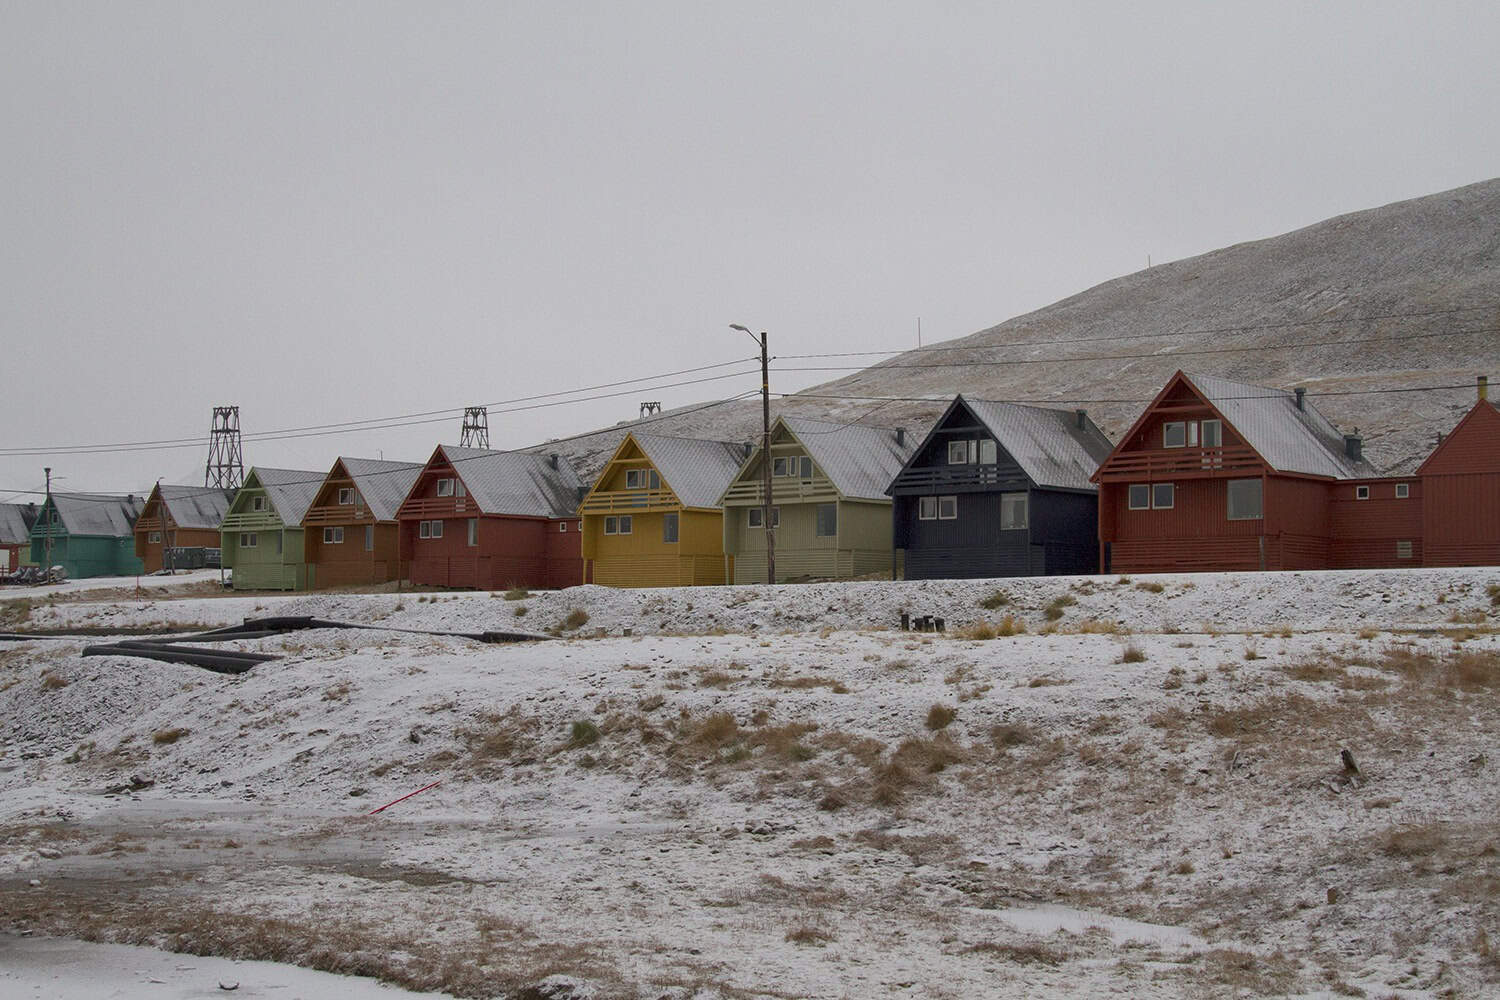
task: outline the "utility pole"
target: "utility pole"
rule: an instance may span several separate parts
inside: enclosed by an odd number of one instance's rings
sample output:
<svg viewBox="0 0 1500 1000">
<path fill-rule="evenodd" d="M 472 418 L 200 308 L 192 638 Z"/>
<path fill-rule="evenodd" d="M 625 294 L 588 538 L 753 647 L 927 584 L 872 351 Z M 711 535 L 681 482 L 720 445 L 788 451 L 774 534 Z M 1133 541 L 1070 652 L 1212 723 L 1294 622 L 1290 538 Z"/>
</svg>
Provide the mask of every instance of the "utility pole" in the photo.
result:
<svg viewBox="0 0 1500 1000">
<path fill-rule="evenodd" d="M 763 525 L 765 533 L 768 584 L 775 584 L 775 543 L 772 517 L 773 507 L 773 487 L 769 409 L 770 396 L 769 389 L 769 358 L 766 332 L 762 331 L 758 337 L 743 325 L 731 324 L 731 328 L 744 332 L 758 342 L 761 349 L 763 419 L 762 461 L 763 467 Z"/>
<path fill-rule="evenodd" d="M 45 546 L 46 564 L 43 569 L 43 581 L 50 579 L 52 567 L 52 526 L 55 515 L 55 510 L 50 489 L 51 477 L 51 467 L 45 467 L 46 481 L 46 502 L 44 506 L 44 513 L 46 518 L 45 539 Z"/>
</svg>

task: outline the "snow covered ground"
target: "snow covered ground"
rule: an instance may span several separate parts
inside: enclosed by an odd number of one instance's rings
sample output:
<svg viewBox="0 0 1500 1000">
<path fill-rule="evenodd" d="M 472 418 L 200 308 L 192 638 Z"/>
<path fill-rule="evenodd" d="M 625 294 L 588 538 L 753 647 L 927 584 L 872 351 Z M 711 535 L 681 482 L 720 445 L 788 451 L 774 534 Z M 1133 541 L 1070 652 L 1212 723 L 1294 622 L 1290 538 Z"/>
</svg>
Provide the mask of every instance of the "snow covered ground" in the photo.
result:
<svg viewBox="0 0 1500 1000">
<path fill-rule="evenodd" d="M 1493 631 L 1500 573 L 1450 570 L 850 584 L 633 591 L 585 587 L 509 600 L 501 594 L 343 594 L 34 601 L 15 628 L 200 628 L 273 614 L 301 614 L 412 629 L 555 631 L 561 640 L 500 646 L 403 632 L 321 630 L 226 644 L 283 656 L 236 678 L 125 657 L 80 658 L 81 640 L 34 641 L 0 647 L 0 914 L 8 927 L 383 977 L 408 988 L 507 996 L 546 980 L 549 995 L 614 997 L 1329 996 L 1475 996 L 1500 992 L 1500 794 L 1495 779 L 1500 643 Z M 897 632 L 901 611 L 945 617 L 945 634 Z M 375 816 L 370 809 L 440 781 Z"/>
</svg>

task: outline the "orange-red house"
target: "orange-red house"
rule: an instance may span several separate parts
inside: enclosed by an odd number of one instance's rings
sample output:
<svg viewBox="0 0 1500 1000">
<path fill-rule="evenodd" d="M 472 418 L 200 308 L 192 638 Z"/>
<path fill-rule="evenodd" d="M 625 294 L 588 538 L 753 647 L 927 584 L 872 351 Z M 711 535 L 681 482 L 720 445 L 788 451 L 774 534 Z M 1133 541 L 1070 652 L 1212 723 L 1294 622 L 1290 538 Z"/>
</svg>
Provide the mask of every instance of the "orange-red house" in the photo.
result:
<svg viewBox="0 0 1500 1000">
<path fill-rule="evenodd" d="M 403 565 L 400 557 L 397 512 L 424 466 L 418 463 L 340 457 L 335 461 L 302 521 L 309 587 L 331 587 L 381 583 L 401 579 Z"/>
</svg>

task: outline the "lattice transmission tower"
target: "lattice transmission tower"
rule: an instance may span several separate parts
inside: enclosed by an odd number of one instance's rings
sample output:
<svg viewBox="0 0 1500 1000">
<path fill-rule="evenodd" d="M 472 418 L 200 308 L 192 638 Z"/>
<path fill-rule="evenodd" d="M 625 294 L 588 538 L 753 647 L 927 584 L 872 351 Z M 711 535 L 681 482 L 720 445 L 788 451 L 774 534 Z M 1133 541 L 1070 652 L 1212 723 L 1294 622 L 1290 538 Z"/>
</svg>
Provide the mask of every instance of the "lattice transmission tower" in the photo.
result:
<svg viewBox="0 0 1500 1000">
<path fill-rule="evenodd" d="M 659 414 L 661 411 L 661 401 L 645 401 L 640 403 L 640 418 L 643 418 L 650 414 Z"/>
<path fill-rule="evenodd" d="M 239 411 L 237 406 L 214 407 L 209 452 L 205 473 L 205 487 L 225 489 L 238 489 L 243 485 L 244 477 Z"/>
<path fill-rule="evenodd" d="M 460 446 L 488 449 L 489 445 L 487 415 L 487 408 L 482 406 L 467 407 L 464 414 L 461 435 Z"/>
</svg>

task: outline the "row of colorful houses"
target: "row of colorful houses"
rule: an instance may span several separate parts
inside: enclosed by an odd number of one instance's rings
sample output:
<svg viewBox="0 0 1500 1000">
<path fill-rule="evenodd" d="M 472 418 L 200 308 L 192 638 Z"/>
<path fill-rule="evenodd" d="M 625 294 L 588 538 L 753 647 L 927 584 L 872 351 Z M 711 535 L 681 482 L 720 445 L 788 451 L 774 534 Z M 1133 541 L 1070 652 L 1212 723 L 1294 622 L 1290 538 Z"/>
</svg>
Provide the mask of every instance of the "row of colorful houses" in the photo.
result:
<svg viewBox="0 0 1500 1000">
<path fill-rule="evenodd" d="M 778 581 L 894 574 L 909 579 L 1086 573 L 1357 568 L 1500 564 L 1500 413 L 1487 399 L 1483 378 L 1475 406 L 1411 476 L 1383 477 L 1364 459 L 1360 437 L 1337 430 L 1297 389 L 1289 392 L 1178 371 L 1116 445 L 1083 412 L 956 397 L 920 442 L 900 430 L 782 416 L 773 425 L 768 454 L 749 444 L 630 432 L 589 487 L 562 456 L 439 446 L 424 464 L 341 457 L 325 472 L 255 467 L 237 492 L 159 485 L 145 499 L 56 493 L 24 523 L 33 563 L 45 560 L 44 544 L 73 577 L 157 570 L 169 551 L 217 545 L 238 589 L 296 590 L 410 580 L 414 585 L 485 589 L 562 587 L 585 582 L 628 588 L 764 582 L 768 519 L 773 530 Z M 774 503 L 767 512 L 764 488 L 768 463 Z"/>
</svg>

